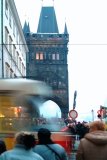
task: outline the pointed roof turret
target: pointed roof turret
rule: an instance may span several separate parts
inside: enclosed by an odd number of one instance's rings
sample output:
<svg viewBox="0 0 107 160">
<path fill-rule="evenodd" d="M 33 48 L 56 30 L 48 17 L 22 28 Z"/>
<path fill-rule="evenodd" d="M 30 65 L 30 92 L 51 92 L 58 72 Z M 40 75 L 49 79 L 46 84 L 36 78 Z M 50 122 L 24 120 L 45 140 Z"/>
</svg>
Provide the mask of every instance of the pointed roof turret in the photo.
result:
<svg viewBox="0 0 107 160">
<path fill-rule="evenodd" d="M 39 22 L 38 26 L 37 33 L 59 33 L 59 30 L 58 29 L 56 17 L 54 7 L 42 7 L 40 15 Z"/>
<path fill-rule="evenodd" d="M 65 22 L 64 34 L 68 34 L 67 26 Z"/>
<path fill-rule="evenodd" d="M 29 23 L 28 21 L 28 26 L 27 30 L 30 34 L 30 28 Z"/>
<path fill-rule="evenodd" d="M 29 22 L 28 25 L 26 21 L 25 21 L 23 29 L 23 33 L 25 34 L 26 33 L 30 33 L 30 31 Z"/>
<path fill-rule="evenodd" d="M 26 32 L 27 24 L 27 22 L 25 21 L 23 29 L 23 32 Z"/>
</svg>

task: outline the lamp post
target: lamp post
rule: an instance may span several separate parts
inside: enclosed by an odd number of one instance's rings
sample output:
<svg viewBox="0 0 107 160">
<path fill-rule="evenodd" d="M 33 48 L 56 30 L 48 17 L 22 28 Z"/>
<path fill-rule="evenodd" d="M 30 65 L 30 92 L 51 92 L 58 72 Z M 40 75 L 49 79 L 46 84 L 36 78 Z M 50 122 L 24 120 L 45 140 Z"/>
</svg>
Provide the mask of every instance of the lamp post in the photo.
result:
<svg viewBox="0 0 107 160">
<path fill-rule="evenodd" d="M 92 116 L 92 121 L 94 121 L 94 110 L 93 109 L 91 110 Z"/>
<path fill-rule="evenodd" d="M 74 96 L 73 105 L 73 109 L 77 108 L 76 107 L 76 103 L 77 91 L 75 89 Z"/>
</svg>

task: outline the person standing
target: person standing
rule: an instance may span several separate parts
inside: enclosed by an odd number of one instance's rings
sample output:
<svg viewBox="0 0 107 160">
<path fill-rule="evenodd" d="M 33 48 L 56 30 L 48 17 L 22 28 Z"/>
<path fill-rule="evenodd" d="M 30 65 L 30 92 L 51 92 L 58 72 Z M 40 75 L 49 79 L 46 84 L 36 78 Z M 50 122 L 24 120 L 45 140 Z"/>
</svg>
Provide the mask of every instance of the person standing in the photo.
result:
<svg viewBox="0 0 107 160">
<path fill-rule="evenodd" d="M 84 137 L 84 138 L 81 139 L 80 142 L 77 152 L 76 156 L 76 160 L 107 160 L 107 131 L 105 131 L 105 124 L 101 121 L 95 121 L 91 123 L 90 124 L 89 134 L 88 132 Z"/>
<path fill-rule="evenodd" d="M 57 144 L 55 144 L 51 138 L 51 133 L 48 129 L 44 128 L 40 128 L 38 132 L 38 143 L 33 149 L 34 152 L 39 154 L 40 155 L 46 160 L 51 160 L 49 159 L 54 160 L 68 160 L 67 154 L 65 150 L 61 145 Z"/>
<path fill-rule="evenodd" d="M 0 160 L 43 160 L 43 158 L 39 155 L 33 152 L 32 149 L 35 145 L 36 144 L 35 140 L 35 136 L 33 134 L 25 132 L 20 132 L 16 134 L 15 141 L 15 147 L 11 150 L 9 150 L 5 152 L 0 155 Z"/>
</svg>

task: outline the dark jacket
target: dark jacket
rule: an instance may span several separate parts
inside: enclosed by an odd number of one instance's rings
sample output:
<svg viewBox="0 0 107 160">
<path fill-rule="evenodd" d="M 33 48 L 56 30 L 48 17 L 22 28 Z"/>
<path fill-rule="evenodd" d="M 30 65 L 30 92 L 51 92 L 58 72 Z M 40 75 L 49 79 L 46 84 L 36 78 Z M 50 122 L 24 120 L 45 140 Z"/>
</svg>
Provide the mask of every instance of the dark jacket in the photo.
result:
<svg viewBox="0 0 107 160">
<path fill-rule="evenodd" d="M 96 131 L 89 133 L 85 135 L 85 137 L 81 139 L 78 149 L 76 156 L 76 160 L 107 160 L 107 131 Z"/>
</svg>

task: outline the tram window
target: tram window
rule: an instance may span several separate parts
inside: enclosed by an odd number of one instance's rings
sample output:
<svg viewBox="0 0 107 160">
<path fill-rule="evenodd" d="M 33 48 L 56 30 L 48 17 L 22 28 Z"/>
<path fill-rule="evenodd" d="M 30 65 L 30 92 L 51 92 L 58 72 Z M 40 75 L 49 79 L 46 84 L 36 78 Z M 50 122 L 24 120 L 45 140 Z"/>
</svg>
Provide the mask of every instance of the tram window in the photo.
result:
<svg viewBox="0 0 107 160">
<path fill-rule="evenodd" d="M 31 117 L 33 116 L 32 113 L 34 114 L 35 113 L 35 117 L 39 115 L 37 110 L 35 110 L 35 112 L 34 112 L 31 102 L 29 101 L 30 106 L 27 105 L 27 107 L 25 106 L 18 106 L 18 104 L 15 104 L 16 100 L 14 99 L 17 97 L 10 95 L 5 95 L 1 94 L 0 97 L 0 130 L 1 132 L 5 131 L 9 131 L 10 133 L 10 129 L 12 131 L 22 130 L 23 129 L 27 130 L 27 129 L 31 128 L 32 125 L 34 120 L 34 117 Z"/>
</svg>

